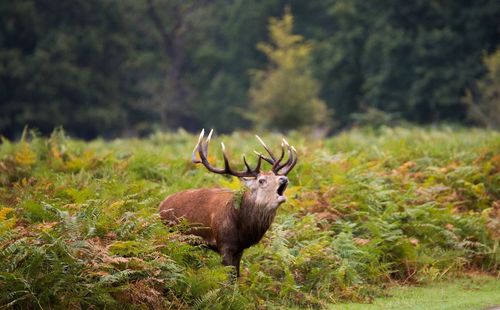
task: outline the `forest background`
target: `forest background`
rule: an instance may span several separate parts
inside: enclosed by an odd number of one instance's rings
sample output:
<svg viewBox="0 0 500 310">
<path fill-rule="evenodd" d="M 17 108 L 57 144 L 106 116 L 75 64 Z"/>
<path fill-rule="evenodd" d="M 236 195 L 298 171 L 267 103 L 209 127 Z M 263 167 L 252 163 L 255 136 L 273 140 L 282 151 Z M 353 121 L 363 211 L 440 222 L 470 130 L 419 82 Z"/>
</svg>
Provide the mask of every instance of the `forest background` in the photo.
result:
<svg viewBox="0 0 500 310">
<path fill-rule="evenodd" d="M 398 124 L 408 122 L 422 124 L 442 122 L 493 127 L 500 123 L 499 90 L 500 54 L 495 52 L 500 43 L 500 2 L 495 0 L 469 1 L 444 1 L 428 0 L 405 2 L 392 0 L 376 1 L 351 0 L 289 1 L 278 0 L 256 1 L 77 0 L 73 1 L 35 0 L 2 1 L 0 10 L 0 133 L 9 138 L 19 137 L 25 124 L 46 134 L 61 125 L 71 135 L 87 139 L 98 137 L 145 136 L 157 130 L 184 128 L 192 132 L 204 127 L 214 127 L 221 133 L 256 127 L 281 130 L 313 127 L 327 133 L 358 125 Z"/>
</svg>

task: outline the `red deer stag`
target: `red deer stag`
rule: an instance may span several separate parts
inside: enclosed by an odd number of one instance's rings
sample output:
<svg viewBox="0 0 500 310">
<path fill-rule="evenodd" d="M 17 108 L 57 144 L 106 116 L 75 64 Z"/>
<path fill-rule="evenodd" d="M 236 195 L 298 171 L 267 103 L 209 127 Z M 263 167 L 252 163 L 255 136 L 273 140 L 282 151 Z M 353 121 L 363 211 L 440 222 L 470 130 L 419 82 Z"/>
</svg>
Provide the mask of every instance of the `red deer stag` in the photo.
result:
<svg viewBox="0 0 500 310">
<path fill-rule="evenodd" d="M 201 163 L 211 172 L 239 177 L 244 184 L 244 192 L 236 198 L 235 193 L 229 189 L 207 188 L 188 190 L 174 194 L 166 198 L 160 205 L 160 216 L 169 225 L 177 225 L 183 218 L 190 223 L 188 233 L 202 237 L 209 247 L 219 253 L 222 257 L 222 263 L 227 266 L 234 266 L 238 277 L 241 257 L 245 249 L 259 242 L 270 226 L 275 216 L 278 206 L 287 200 L 284 194 L 288 184 L 287 174 L 291 171 L 296 164 L 298 159 L 296 150 L 284 138 L 281 147 L 281 155 L 277 158 L 266 145 L 260 137 L 256 136 L 270 157 L 257 152 L 258 159 L 255 169 L 251 168 L 243 155 L 243 161 L 246 167 L 246 171 L 237 171 L 231 168 L 225 150 L 225 145 L 221 143 L 223 152 L 224 168 L 217 168 L 211 165 L 208 160 L 208 146 L 213 130 L 209 134 L 205 141 L 204 129 L 202 130 L 192 155 L 192 162 Z M 271 171 L 265 172 L 260 171 L 262 159 L 272 165 Z M 289 158 L 283 163 L 286 151 Z M 196 155 L 198 152 L 199 160 Z"/>
</svg>

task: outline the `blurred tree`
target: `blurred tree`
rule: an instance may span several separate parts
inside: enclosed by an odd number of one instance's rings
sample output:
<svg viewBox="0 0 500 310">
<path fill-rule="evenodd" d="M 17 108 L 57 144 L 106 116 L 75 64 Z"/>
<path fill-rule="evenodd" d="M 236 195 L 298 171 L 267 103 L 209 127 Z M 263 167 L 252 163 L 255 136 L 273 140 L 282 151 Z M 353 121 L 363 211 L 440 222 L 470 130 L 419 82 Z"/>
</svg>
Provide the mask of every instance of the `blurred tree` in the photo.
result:
<svg viewBox="0 0 500 310">
<path fill-rule="evenodd" d="M 288 6 L 282 19 L 270 18 L 269 31 L 271 43 L 259 43 L 257 47 L 266 55 L 270 63 L 266 70 L 254 70 L 253 75 L 252 86 L 250 90 L 251 101 L 253 113 L 250 115 L 256 125 L 260 127 L 282 129 L 286 130 L 295 128 L 314 127 L 324 126 L 328 118 L 328 114 L 325 103 L 318 96 L 321 85 L 312 76 L 309 66 L 312 45 L 306 42 L 302 36 L 293 34 L 293 17 Z"/>
<path fill-rule="evenodd" d="M 143 111 L 153 111 L 164 127 L 169 128 L 183 127 L 194 131 L 201 127 L 216 127 L 220 131 L 227 132 L 237 128 L 248 127 L 249 122 L 243 118 L 242 111 L 247 110 L 249 79 L 247 72 L 249 68 L 261 65 L 265 61 L 254 48 L 256 42 L 265 38 L 266 32 L 266 22 L 269 15 L 281 8 L 278 0 L 263 1 L 245 1 L 241 0 L 229 2 L 222 0 L 189 2 L 183 1 L 149 0 L 139 1 L 130 0 L 128 4 L 129 19 L 133 27 L 129 30 L 134 32 L 137 39 L 137 46 L 143 56 L 134 58 L 134 62 L 140 74 L 139 86 L 144 96 L 134 104 Z M 152 126 L 144 123 L 143 127 Z"/>
<path fill-rule="evenodd" d="M 495 0 L 471 1 L 459 0 L 402 2 L 394 0 L 380 1 L 346 0 L 297 1 L 291 4 L 297 13 L 297 29 L 315 42 L 313 74 L 323 82 L 321 97 L 336 110 L 336 119 L 341 120 L 341 125 L 348 125 L 352 120 L 351 114 L 360 112 L 368 106 L 391 114 L 397 113 L 403 118 L 414 122 L 425 123 L 447 120 L 464 122 L 466 110 L 460 99 L 466 87 L 485 70 L 479 61 L 483 51 L 492 52 L 500 43 L 498 23 L 500 16 L 500 2 Z"/>
<path fill-rule="evenodd" d="M 481 61 L 482 53 L 492 53 L 500 44 L 500 2 L 496 0 L 467 1 L 463 0 L 424 0 L 415 2 L 346 0 L 233 0 L 202 0 L 192 1 L 170 0 L 76 0 L 69 3 L 53 0 L 0 1 L 0 134 L 11 137 L 27 124 L 45 133 L 62 124 L 70 134 L 86 138 L 147 133 L 159 127 L 196 129 L 200 127 L 215 127 L 224 132 L 249 127 L 252 123 L 244 117 L 248 110 L 254 109 L 254 116 L 270 127 L 290 128 L 322 121 L 314 111 L 324 110 L 324 101 L 342 127 L 351 125 L 354 120 L 374 118 L 381 113 L 420 123 L 443 121 L 467 122 L 468 109 L 461 99 L 468 88 L 487 71 Z M 294 69 L 287 68 L 271 56 L 280 49 L 266 28 L 269 17 L 279 15 L 287 4 L 294 10 L 294 38 L 300 37 L 298 45 L 308 46 L 304 61 L 297 61 Z M 248 75 L 249 69 L 266 67 L 266 56 L 270 63 L 267 69 Z M 272 110 L 285 102 L 290 109 Z M 278 118 L 275 123 L 269 121 L 271 111 Z M 265 41 L 272 43 L 262 45 L 255 50 L 256 43 Z M 363 117 L 364 111 L 378 111 Z"/>
<path fill-rule="evenodd" d="M 251 124 L 245 117 L 248 110 L 250 79 L 248 72 L 250 68 L 263 67 L 266 61 L 262 53 L 255 48 L 256 43 L 265 40 L 267 36 L 267 23 L 270 16 L 277 15 L 282 12 L 282 0 L 269 0 L 265 1 L 251 0 L 237 0 L 233 1 L 215 0 L 202 11 L 198 19 L 204 26 L 204 32 L 196 34 L 197 40 L 196 48 L 192 49 L 192 56 L 189 65 L 188 79 L 195 90 L 197 96 L 193 103 L 194 113 L 203 127 L 216 128 L 221 131 L 226 132 L 239 128 L 249 128 Z"/>
<path fill-rule="evenodd" d="M 297 0 L 292 3 L 298 26 L 296 30 L 311 39 L 315 46 L 311 67 L 316 77 L 323 83 L 320 95 L 335 112 L 335 122 L 340 122 L 340 126 L 350 125 L 352 118 L 351 113 L 361 112 L 362 101 L 362 87 L 365 76 L 361 62 L 364 46 L 370 27 L 371 16 L 376 20 L 378 11 L 367 12 L 364 1 L 333 0 L 315 1 L 301 1 Z"/>
<path fill-rule="evenodd" d="M 146 0 L 144 7 L 147 25 L 142 31 L 141 36 L 151 32 L 155 34 L 152 38 L 156 47 L 159 60 L 164 63 L 162 75 L 154 84 L 148 83 L 148 86 L 156 85 L 149 99 L 145 101 L 146 107 L 155 110 L 160 117 L 161 124 L 164 129 L 168 128 L 185 127 L 194 129 L 198 126 L 191 124 L 195 121 L 192 112 L 192 103 L 195 92 L 191 89 L 190 84 L 186 79 L 187 66 L 191 56 L 191 52 L 195 47 L 195 37 L 192 33 L 204 33 L 204 23 L 198 19 L 199 12 L 205 10 L 205 6 L 208 1 L 199 1 L 195 2 L 185 1 Z"/>
<path fill-rule="evenodd" d="M 55 126 L 62 125 L 70 132 L 79 136 L 89 138 L 99 135 L 111 135 L 121 131 L 127 123 L 127 103 L 134 98 L 134 88 L 130 81 L 127 63 L 131 53 L 128 35 L 121 8 L 115 1 L 86 0 L 64 1 L 45 1 L 22 0 L 18 1 L 3 1 L 0 5 L 0 94 L 1 109 L 0 118 L 0 131 L 6 135 L 18 131 L 26 124 L 39 129 L 43 132 L 51 132 Z"/>
<path fill-rule="evenodd" d="M 481 125 L 499 130 L 500 128 L 500 48 L 496 52 L 488 56 L 484 57 L 483 62 L 487 69 L 487 74 L 477 81 L 472 89 L 468 90 L 464 98 L 464 102 L 467 104 L 469 117 Z"/>
</svg>

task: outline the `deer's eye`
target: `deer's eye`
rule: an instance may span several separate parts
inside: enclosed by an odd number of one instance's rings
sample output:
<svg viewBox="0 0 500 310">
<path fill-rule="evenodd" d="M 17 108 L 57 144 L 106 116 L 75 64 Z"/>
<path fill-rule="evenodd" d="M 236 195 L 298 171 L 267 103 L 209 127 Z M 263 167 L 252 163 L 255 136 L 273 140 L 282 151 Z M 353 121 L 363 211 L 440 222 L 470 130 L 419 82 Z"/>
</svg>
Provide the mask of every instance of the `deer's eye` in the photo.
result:
<svg viewBox="0 0 500 310">
<path fill-rule="evenodd" d="M 267 182 L 266 179 L 259 179 L 259 183 L 262 185 L 266 183 Z"/>
</svg>

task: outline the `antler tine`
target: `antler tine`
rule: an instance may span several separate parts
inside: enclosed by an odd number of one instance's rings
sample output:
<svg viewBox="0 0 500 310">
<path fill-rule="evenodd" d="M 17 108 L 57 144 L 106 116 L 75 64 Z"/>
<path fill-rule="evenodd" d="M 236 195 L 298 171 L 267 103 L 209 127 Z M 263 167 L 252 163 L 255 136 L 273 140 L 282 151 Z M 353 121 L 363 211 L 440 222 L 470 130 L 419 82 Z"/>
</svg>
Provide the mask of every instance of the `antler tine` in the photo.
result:
<svg viewBox="0 0 500 310">
<path fill-rule="evenodd" d="M 222 169 L 214 167 L 210 164 L 207 158 L 209 154 L 204 152 L 208 150 L 208 142 L 207 140 L 207 145 L 203 145 L 204 131 L 203 129 L 201 134 L 200 135 L 199 141 L 197 145 L 198 152 L 200 159 L 201 160 L 194 163 L 201 162 L 209 171 L 220 174 L 224 174 L 226 169 Z"/>
<path fill-rule="evenodd" d="M 192 162 L 195 163 L 201 163 L 201 160 L 196 158 L 196 152 L 204 136 L 204 129 L 202 129 L 199 136 L 198 141 L 196 145 L 193 150 L 192 155 Z"/>
<path fill-rule="evenodd" d="M 264 159 L 264 160 L 272 165 L 274 165 L 275 162 L 272 159 L 265 156 L 261 153 L 254 150 L 254 153 L 260 158 Z"/>
<path fill-rule="evenodd" d="M 286 175 L 291 171 L 298 161 L 298 155 L 296 150 L 295 147 L 291 146 L 288 145 L 289 154 L 289 158 L 285 164 L 278 169 L 276 170 L 278 171 L 284 168 L 286 169 L 280 174 L 282 175 Z"/>
<path fill-rule="evenodd" d="M 274 155 L 267 146 L 261 138 L 257 135 L 255 135 L 258 140 L 270 156 L 272 161 L 272 162 L 269 160 L 265 160 L 272 164 L 276 161 L 276 157 Z"/>
<path fill-rule="evenodd" d="M 225 150 L 225 146 L 222 141 L 221 144 L 224 162 L 224 168 L 218 168 L 214 167 L 209 163 L 208 158 L 208 143 L 210 142 L 213 132 L 213 128 L 209 133 L 205 142 L 204 140 L 204 128 L 200 134 L 199 138 L 192 155 L 192 161 L 195 163 L 202 163 L 209 171 L 220 174 L 227 174 L 239 177 L 256 177 L 260 173 L 260 169 L 261 159 L 259 158 L 256 168 L 252 170 L 244 158 L 244 162 L 246 167 L 247 167 L 246 171 L 235 171 L 230 167 L 229 160 L 226 154 Z M 196 149 L 199 155 L 199 161 L 196 157 Z"/>
<path fill-rule="evenodd" d="M 247 168 L 247 171 L 253 171 L 260 172 L 260 169 L 262 160 L 264 157 L 260 154 L 256 152 L 258 156 L 258 160 L 256 166 L 253 170 L 251 168 L 247 162 L 245 156 L 243 156 L 244 163 Z"/>
<path fill-rule="evenodd" d="M 245 155 L 242 156 L 243 160 L 243 161 L 247 170 L 247 171 L 251 171 L 251 169 L 248 163 L 247 163 Z"/>
<path fill-rule="evenodd" d="M 281 154 L 277 161 L 276 160 L 272 167 L 272 171 L 275 173 L 277 173 L 278 170 L 276 169 L 279 165 L 280 163 L 283 159 L 285 154 L 284 143 L 283 141 L 281 144 Z"/>
<path fill-rule="evenodd" d="M 292 170 L 297 163 L 298 161 L 298 155 L 296 150 L 292 145 L 292 149 L 295 155 L 294 161 L 292 163 L 286 170 L 284 173 L 287 174 Z"/>
<path fill-rule="evenodd" d="M 290 144 L 288 142 L 285 138 L 282 138 L 282 146 L 283 154 L 282 152 L 283 157 L 281 157 L 280 161 L 277 165 L 276 163 L 276 167 L 273 166 L 273 173 L 274 171 L 277 175 L 279 171 L 287 165 L 291 163 L 292 152 L 290 148 Z M 285 163 L 281 164 L 281 160 L 283 159 L 284 155 L 284 146 L 286 145 L 288 153 L 288 159 Z"/>
<path fill-rule="evenodd" d="M 253 171 L 252 169 L 246 160 L 246 158 L 244 154 L 243 156 L 243 160 L 247 170 L 247 172 L 251 172 Z M 255 170 L 259 170 L 260 168 L 260 163 L 255 169 Z"/>
<path fill-rule="evenodd" d="M 285 139 L 283 139 L 283 143 L 286 145 L 288 153 L 288 158 L 286 162 L 280 165 L 276 168 L 276 173 L 277 173 L 282 169 L 291 163 L 293 159 L 293 153 L 291 147 Z"/>
<path fill-rule="evenodd" d="M 223 142 L 221 142 L 221 145 L 223 157 L 225 169 L 226 172 L 230 174 L 233 174 L 230 167 L 228 158 L 227 157 L 225 150 L 225 146 Z"/>
<path fill-rule="evenodd" d="M 213 133 L 213 129 L 211 129 L 208 135 L 206 142 L 205 141 L 204 152 L 206 154 L 208 154 L 208 145 L 211 139 Z"/>
</svg>

